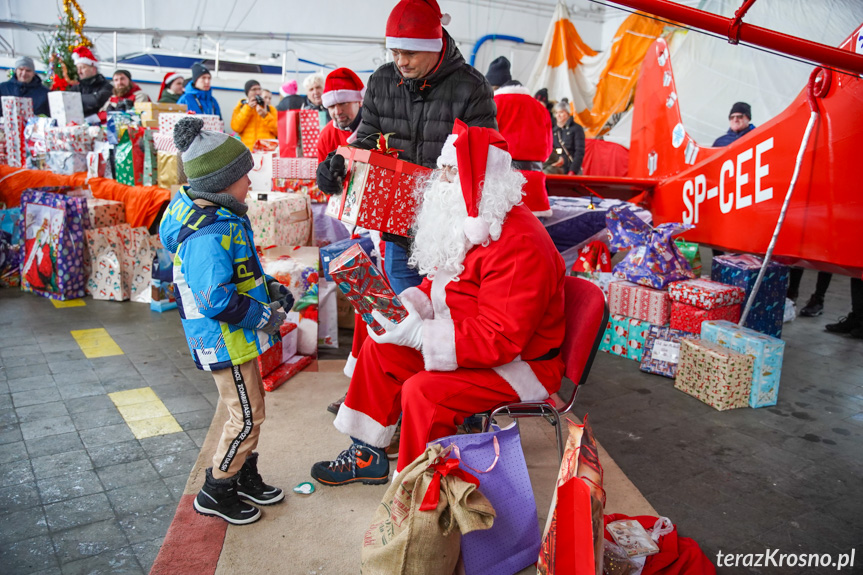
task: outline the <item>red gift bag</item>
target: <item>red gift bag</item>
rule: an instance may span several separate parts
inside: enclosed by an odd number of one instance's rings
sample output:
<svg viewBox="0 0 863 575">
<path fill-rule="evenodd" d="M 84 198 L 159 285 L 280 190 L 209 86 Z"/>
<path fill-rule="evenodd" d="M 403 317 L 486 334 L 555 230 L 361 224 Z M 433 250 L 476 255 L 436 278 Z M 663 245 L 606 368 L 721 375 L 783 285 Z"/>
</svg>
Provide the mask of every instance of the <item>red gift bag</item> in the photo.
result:
<svg viewBox="0 0 863 575">
<path fill-rule="evenodd" d="M 298 147 L 300 142 L 299 123 L 300 110 L 278 111 L 277 123 L 279 150 L 279 157 L 292 158 L 298 157 Z"/>
</svg>

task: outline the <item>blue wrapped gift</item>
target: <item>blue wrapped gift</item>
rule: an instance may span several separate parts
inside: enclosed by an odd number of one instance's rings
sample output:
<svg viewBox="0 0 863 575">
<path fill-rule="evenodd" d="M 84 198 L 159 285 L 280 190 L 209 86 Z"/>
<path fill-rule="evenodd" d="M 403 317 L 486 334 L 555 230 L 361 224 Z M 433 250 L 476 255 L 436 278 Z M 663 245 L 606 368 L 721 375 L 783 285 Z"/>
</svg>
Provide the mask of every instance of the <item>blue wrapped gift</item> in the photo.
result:
<svg viewBox="0 0 863 575">
<path fill-rule="evenodd" d="M 19 221 L 21 217 L 21 207 L 17 207 L 3 210 L 0 210 L 0 231 L 5 232 L 10 236 L 6 239 L 12 244 L 18 244 L 20 236 L 20 226 Z"/>
<path fill-rule="evenodd" d="M 776 338 L 781 338 L 784 310 L 789 278 L 788 267 L 771 261 L 744 325 L 749 328 Z M 749 298 L 763 262 L 762 258 L 744 253 L 743 255 L 725 255 L 714 258 L 711 271 L 711 280 L 743 288 L 746 292 L 746 298 L 742 307 Z"/>
<path fill-rule="evenodd" d="M 754 360 L 751 394 L 749 401 L 750 407 L 755 408 L 775 405 L 777 402 L 785 344 L 783 340 L 775 338 L 724 320 L 710 320 L 702 323 L 701 338 L 737 352 L 752 356 Z"/>
<path fill-rule="evenodd" d="M 368 233 L 366 233 L 357 238 L 348 238 L 325 246 L 320 248 L 320 255 L 323 273 L 327 281 L 333 281 L 332 277 L 329 273 L 329 263 L 336 258 L 353 245 L 359 243 L 363 249 L 367 254 L 371 254 L 374 249 L 374 245 Z M 372 258 L 373 262 L 376 258 Z"/>
<path fill-rule="evenodd" d="M 671 378 L 675 378 L 679 361 L 680 340 L 684 338 L 699 339 L 696 335 L 666 326 L 651 325 L 646 335 L 640 367 L 641 371 Z"/>
<path fill-rule="evenodd" d="M 643 348 L 648 331 L 652 324 L 641 320 L 620 315 L 611 315 L 599 349 L 608 353 L 641 362 L 642 358 Z"/>
<path fill-rule="evenodd" d="M 672 239 L 673 236 L 692 228 L 692 224 L 664 223 L 654 228 L 640 219 L 631 209 L 625 206 L 618 206 L 609 210 L 606 215 L 606 220 L 611 249 L 631 248 L 625 258 L 614 267 L 615 276 L 634 283 L 662 290 L 668 283 L 695 278 L 690 265 Z"/>
</svg>

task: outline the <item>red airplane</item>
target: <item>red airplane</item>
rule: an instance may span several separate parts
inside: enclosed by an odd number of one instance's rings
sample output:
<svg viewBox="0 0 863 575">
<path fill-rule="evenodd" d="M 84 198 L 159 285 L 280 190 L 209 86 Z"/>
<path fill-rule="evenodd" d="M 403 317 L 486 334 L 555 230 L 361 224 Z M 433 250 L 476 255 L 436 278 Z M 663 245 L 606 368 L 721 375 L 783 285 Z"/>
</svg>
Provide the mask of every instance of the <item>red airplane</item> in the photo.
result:
<svg viewBox="0 0 863 575">
<path fill-rule="evenodd" d="M 859 75 L 816 67 L 807 85 L 784 111 L 723 149 L 698 145 L 687 133 L 681 117 L 667 43 L 659 38 L 645 56 L 636 90 L 629 162 L 629 178 L 549 176 L 548 185 L 550 195 L 594 195 L 641 200 L 653 213 L 654 223 L 681 222 L 695 224 L 695 228 L 684 235 L 687 240 L 732 251 L 762 254 L 767 250 L 794 172 L 798 153 L 811 113 L 810 100 L 819 114 L 802 157 L 798 177 L 774 251 L 774 258 L 784 263 L 860 277 L 863 273 L 863 208 L 861 138 L 863 134 L 863 81 Z M 838 48 L 854 53 L 854 58 L 863 53 L 863 26 L 859 26 Z"/>
</svg>

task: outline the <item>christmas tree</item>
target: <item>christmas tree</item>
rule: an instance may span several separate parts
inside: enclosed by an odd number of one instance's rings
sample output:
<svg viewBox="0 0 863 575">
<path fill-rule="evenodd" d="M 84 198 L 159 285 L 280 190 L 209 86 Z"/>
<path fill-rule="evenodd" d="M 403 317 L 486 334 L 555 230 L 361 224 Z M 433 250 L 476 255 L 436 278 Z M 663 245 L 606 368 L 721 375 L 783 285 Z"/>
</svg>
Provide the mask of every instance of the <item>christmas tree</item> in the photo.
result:
<svg viewBox="0 0 863 575">
<path fill-rule="evenodd" d="M 83 28 L 86 21 L 86 16 L 76 0 L 63 0 L 63 13 L 58 16 L 59 22 L 56 30 L 53 34 L 43 36 L 40 54 L 48 69 L 45 80 L 46 85 L 51 91 L 65 90 L 71 82 L 77 81 L 77 71 L 72 56 L 73 50 L 81 46 L 92 46 L 92 42 L 83 34 Z"/>
</svg>

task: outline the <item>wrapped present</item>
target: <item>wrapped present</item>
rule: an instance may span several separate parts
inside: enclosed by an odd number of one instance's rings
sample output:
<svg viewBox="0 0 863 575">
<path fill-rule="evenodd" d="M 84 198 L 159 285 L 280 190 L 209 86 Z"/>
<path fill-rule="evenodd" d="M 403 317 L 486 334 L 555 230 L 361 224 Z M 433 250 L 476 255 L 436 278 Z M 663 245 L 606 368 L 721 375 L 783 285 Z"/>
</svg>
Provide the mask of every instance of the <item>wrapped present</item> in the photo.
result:
<svg viewBox="0 0 863 575">
<path fill-rule="evenodd" d="M 672 282 L 693 278 L 694 275 L 687 261 L 672 240 L 672 236 L 693 228 L 691 224 L 665 223 L 653 228 L 642 220 L 626 206 L 616 206 L 607 211 L 606 218 L 610 247 L 614 249 L 631 248 L 625 258 L 614 267 L 614 272 L 617 277 L 650 287 L 660 289 Z"/>
<path fill-rule="evenodd" d="M 358 244 L 362 247 L 365 253 L 371 254 L 374 249 L 374 243 L 367 233 L 354 238 L 350 238 L 326 245 L 320 248 L 320 252 L 323 272 L 327 281 L 333 281 L 333 277 L 329 274 L 329 264 L 353 245 Z M 372 262 L 376 264 L 375 258 L 371 257 Z"/>
<path fill-rule="evenodd" d="M 26 162 L 27 169 L 46 169 L 46 155 L 49 150 L 46 133 L 48 129 L 52 127 L 55 120 L 41 116 L 33 116 L 28 119 L 24 129 L 24 139 L 27 157 Z"/>
<path fill-rule="evenodd" d="M 60 151 L 85 153 L 93 150 L 94 140 L 92 136 L 89 132 L 89 127 L 85 125 L 67 126 L 46 127 L 45 132 L 45 141 L 48 152 L 55 151 Z"/>
<path fill-rule="evenodd" d="M 18 287 L 20 284 L 20 261 L 21 247 L 19 243 L 10 241 L 10 235 L 4 231 L 0 231 L 0 287 Z"/>
<path fill-rule="evenodd" d="M 643 320 L 656 325 L 667 325 L 670 319 L 671 305 L 667 291 L 655 289 L 625 281 L 612 281 L 608 287 L 608 297 L 609 313 L 617 315 L 621 315 Z"/>
<path fill-rule="evenodd" d="M 679 358 L 680 342 L 685 336 L 694 340 L 698 337 L 683 331 L 664 326 L 654 326 L 649 327 L 645 341 L 643 354 L 640 366 L 641 371 L 665 376 L 673 379 L 676 375 Z"/>
<path fill-rule="evenodd" d="M 251 223 L 254 234 L 256 246 L 304 246 L 313 244 L 312 218 L 311 207 L 308 197 L 299 194 L 279 193 L 270 192 L 262 193 L 251 191 L 246 202 L 249 207 L 247 214 Z"/>
<path fill-rule="evenodd" d="M 749 355 L 754 359 L 749 407 L 755 408 L 775 405 L 777 403 L 784 352 L 785 342 L 781 340 L 727 321 L 707 321 L 702 324 L 701 338 L 742 354 Z"/>
<path fill-rule="evenodd" d="M 295 355 L 293 358 L 283 363 L 270 374 L 263 378 L 263 386 L 266 391 L 271 392 L 276 389 L 289 379 L 307 367 L 312 363 L 313 358 L 309 356 Z"/>
<path fill-rule="evenodd" d="M 118 145 L 122 136 L 124 131 L 129 128 L 141 129 L 138 116 L 122 111 L 108 111 L 105 126 L 105 133 L 107 141 L 114 146 Z"/>
<path fill-rule="evenodd" d="M 101 153 L 93 151 L 95 152 L 88 152 L 86 156 L 87 172 L 87 179 L 94 178 L 105 178 L 105 173 L 106 163 L 104 158 Z"/>
<path fill-rule="evenodd" d="M 785 302 L 789 279 L 788 267 L 771 261 L 766 271 L 759 289 L 746 320 L 744 326 L 776 338 L 781 338 Z M 716 281 L 739 287 L 745 290 L 745 298 L 749 298 L 763 262 L 762 258 L 750 255 L 723 255 L 713 259 L 711 278 Z"/>
<path fill-rule="evenodd" d="M 45 189 L 23 191 L 20 202 L 22 211 L 21 232 L 24 248 L 21 257 L 21 289 L 56 300 L 76 299 L 85 296 L 87 279 L 84 268 L 84 232 L 89 226 L 86 203 L 86 198 L 62 195 L 68 190 L 61 188 Z"/>
<path fill-rule="evenodd" d="M 299 110 L 299 122 L 300 140 L 303 156 L 307 158 L 317 158 L 317 145 L 321 130 L 326 126 L 326 115 L 324 111 L 310 110 Z"/>
<path fill-rule="evenodd" d="M 125 208 L 123 202 L 98 198 L 87 198 L 87 205 L 89 224 L 90 229 L 115 226 L 125 223 Z"/>
<path fill-rule="evenodd" d="M 315 247 L 289 246 L 278 246 L 260 250 L 262 267 L 265 273 L 273 277 L 290 290 L 295 300 L 293 310 L 288 313 L 288 321 L 298 325 L 297 352 L 302 355 L 317 356 L 320 259 L 319 250 Z M 259 249 L 262 244 L 257 241 Z"/>
<path fill-rule="evenodd" d="M 152 260 L 151 273 L 151 286 L 150 309 L 154 311 L 162 312 L 177 308 L 173 279 L 173 258 L 171 253 L 165 248 L 156 248 L 156 254 Z"/>
<path fill-rule="evenodd" d="M 138 143 L 141 149 L 143 158 L 141 180 L 143 186 L 154 186 L 158 184 L 158 166 L 156 153 L 157 151 L 154 146 L 154 139 L 155 130 L 145 128 Z"/>
<path fill-rule="evenodd" d="M 318 189 L 315 179 L 299 179 L 273 178 L 272 191 L 299 193 L 309 196 L 312 203 L 319 203 L 326 204 L 331 197 Z"/>
<path fill-rule="evenodd" d="M 142 122 L 150 122 L 155 121 L 157 127 L 159 117 L 161 113 L 176 113 L 185 114 L 188 106 L 180 104 L 165 103 L 143 102 L 136 102 L 134 105 L 135 112 L 139 114 Z"/>
<path fill-rule="evenodd" d="M 253 161 L 253 165 L 252 169 L 248 174 L 251 181 L 250 189 L 256 192 L 261 192 L 272 191 L 274 162 L 277 158 L 277 154 L 273 152 L 254 152 L 252 155 Z"/>
<path fill-rule="evenodd" d="M 595 240 L 585 245 L 579 252 L 578 258 L 572 267 L 572 274 L 582 273 L 603 272 L 612 272 L 610 261 L 611 257 L 608 247 L 603 241 Z"/>
<path fill-rule="evenodd" d="M 0 231 L 5 232 L 9 235 L 10 241 L 15 244 L 19 243 L 20 233 L 21 207 L 17 207 L 1 210 L 0 211 Z"/>
<path fill-rule="evenodd" d="M 2 123 L 5 136 L 6 154 L 6 162 L 10 167 L 26 167 L 26 148 L 24 130 L 29 118 L 33 116 L 33 102 L 31 98 L 25 98 L 10 96 L 2 96 L 0 103 L 2 107 Z"/>
<path fill-rule="evenodd" d="M 48 99 L 50 114 L 52 118 L 57 120 L 57 122 L 61 127 L 70 124 L 84 125 L 85 121 L 82 98 L 81 92 L 67 91 L 53 91 L 48 93 Z"/>
<path fill-rule="evenodd" d="M 317 158 L 278 158 L 273 159 L 273 178 L 299 180 L 315 180 L 318 163 Z"/>
<path fill-rule="evenodd" d="M 160 113 L 158 118 L 159 124 L 159 132 L 164 135 L 173 138 L 173 133 L 174 127 L 179 120 L 188 115 L 183 113 L 173 113 L 167 112 L 165 113 Z M 224 131 L 224 124 L 220 117 L 216 115 L 200 114 L 193 115 L 203 121 L 203 130 L 222 132 Z"/>
<path fill-rule="evenodd" d="M 683 303 L 707 310 L 742 303 L 745 297 L 745 293 L 743 289 L 734 286 L 705 279 L 695 279 L 672 283 L 669 287 L 668 293 L 671 300 Z"/>
<path fill-rule="evenodd" d="M 337 211 L 336 219 L 370 229 L 402 236 L 410 236 L 416 209 L 415 188 L 419 179 L 432 173 L 429 168 L 405 162 L 385 153 L 342 146 L 336 152 L 346 158 L 349 172 L 345 185 L 345 191 L 339 196 L 333 196 L 327 212 L 333 214 Z"/>
<path fill-rule="evenodd" d="M 739 321 L 741 310 L 742 309 L 740 304 L 718 307 L 707 310 L 676 301 L 672 302 L 670 326 L 671 328 L 695 334 L 700 334 L 702 321 L 711 320 L 725 320 L 735 322 Z"/>
<path fill-rule="evenodd" d="M 371 311 L 375 309 L 392 321 L 399 323 L 407 316 L 407 311 L 388 283 L 360 244 L 354 244 L 329 263 L 329 272 L 341 292 L 345 294 L 363 320 L 378 334 L 382 334 L 386 331 L 372 316 Z"/>
<path fill-rule="evenodd" d="M 157 168 L 157 185 L 163 188 L 170 189 L 171 186 L 179 185 L 179 170 L 177 153 L 169 152 L 158 150 L 156 154 Z"/>
<path fill-rule="evenodd" d="M 700 254 L 699 244 L 679 239 L 675 239 L 675 243 L 680 251 L 689 263 L 695 278 L 701 277 L 703 268 L 702 262 Z"/>
<path fill-rule="evenodd" d="M 267 350 L 257 358 L 260 372 L 262 376 L 266 376 L 278 367 L 282 362 L 282 341 L 277 341 Z"/>
<path fill-rule="evenodd" d="M 318 340 L 318 348 L 339 348 L 338 329 L 338 321 L 337 298 L 336 293 L 339 292 L 334 283 L 321 277 L 319 287 Z"/>
<path fill-rule="evenodd" d="M 46 155 L 46 168 L 50 171 L 56 174 L 69 175 L 76 173 L 88 171 L 87 160 L 87 152 L 82 152 L 51 151 Z"/>
<path fill-rule="evenodd" d="M 153 143 L 156 150 L 175 154 L 179 153 L 179 152 L 174 143 L 172 135 L 163 133 L 159 131 L 155 131 L 153 137 Z"/>
<path fill-rule="evenodd" d="M 750 397 L 752 374 L 754 360 L 750 356 L 736 352 L 712 342 L 685 338 L 680 341 L 679 362 L 674 387 L 696 398 L 720 411 L 747 406 Z"/>
<path fill-rule="evenodd" d="M 143 186 L 144 151 L 139 144 L 140 139 L 144 136 L 145 129 L 140 127 L 129 127 L 121 131 L 119 142 L 115 148 L 115 177 L 117 182 L 131 186 Z"/>
<path fill-rule="evenodd" d="M 134 302 L 147 303 L 151 302 L 151 284 L 153 259 L 156 255 L 158 249 L 161 245 L 156 237 L 155 242 L 145 227 L 133 228 L 121 228 L 123 232 L 123 242 L 124 248 L 123 271 L 126 283 L 129 287 L 129 299 Z"/>
<path fill-rule="evenodd" d="M 130 229 L 127 223 L 121 226 L 105 227 L 86 230 L 87 247 L 91 263 L 91 269 L 87 283 L 87 289 L 93 298 L 99 300 L 121 301 L 129 299 L 130 295 L 129 287 L 126 276 L 123 272 L 125 248 L 122 234 Z"/>
<path fill-rule="evenodd" d="M 599 350 L 609 353 L 641 362 L 646 336 L 651 324 L 637 319 L 618 315 L 611 314 Z"/>
</svg>

